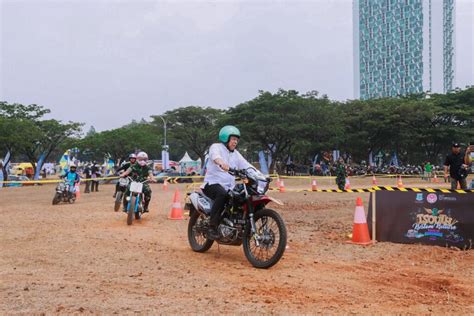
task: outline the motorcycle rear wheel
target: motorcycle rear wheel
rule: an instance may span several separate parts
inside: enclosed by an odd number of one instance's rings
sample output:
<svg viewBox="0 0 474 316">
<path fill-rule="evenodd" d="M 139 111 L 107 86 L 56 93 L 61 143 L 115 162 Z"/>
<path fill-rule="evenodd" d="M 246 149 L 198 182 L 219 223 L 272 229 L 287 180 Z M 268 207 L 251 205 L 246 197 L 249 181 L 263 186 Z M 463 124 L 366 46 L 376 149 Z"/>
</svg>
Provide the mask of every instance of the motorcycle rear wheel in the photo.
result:
<svg viewBox="0 0 474 316">
<path fill-rule="evenodd" d="M 132 196 L 129 203 L 131 203 L 128 205 L 130 205 L 128 210 L 127 217 L 127 225 L 131 225 L 132 224 L 135 211 L 135 206 L 137 198 L 136 196 Z"/>
<path fill-rule="evenodd" d="M 200 224 L 205 218 L 202 214 L 195 210 L 192 214 L 188 224 L 188 240 L 192 250 L 196 252 L 201 252 L 201 253 L 205 252 L 210 249 L 214 242 L 214 240 L 209 239 L 201 232 L 196 231 L 196 226 Z"/>
<path fill-rule="evenodd" d="M 122 202 L 123 192 L 119 191 L 116 195 L 114 207 L 114 211 L 117 212 L 120 208 L 122 204 Z"/>
<path fill-rule="evenodd" d="M 250 225 L 247 225 L 244 235 L 243 242 L 243 248 L 245 255 L 248 260 L 254 267 L 266 269 L 276 264 L 281 258 L 286 248 L 287 240 L 287 234 L 285 225 L 280 215 L 275 211 L 271 209 L 262 209 L 255 214 L 256 233 L 261 238 L 259 247 L 257 246 L 255 238 L 251 233 Z"/>
</svg>

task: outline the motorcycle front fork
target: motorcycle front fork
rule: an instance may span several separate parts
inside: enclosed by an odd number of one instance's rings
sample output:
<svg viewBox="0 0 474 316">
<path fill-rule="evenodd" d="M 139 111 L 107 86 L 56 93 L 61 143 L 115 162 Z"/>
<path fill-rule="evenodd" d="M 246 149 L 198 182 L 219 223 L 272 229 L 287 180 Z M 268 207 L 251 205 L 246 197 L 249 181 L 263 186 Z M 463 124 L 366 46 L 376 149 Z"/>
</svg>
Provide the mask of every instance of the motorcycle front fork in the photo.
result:
<svg viewBox="0 0 474 316">
<path fill-rule="evenodd" d="M 256 230 L 256 226 L 254 218 L 254 214 L 250 212 L 249 217 L 251 228 L 251 235 L 255 240 L 256 246 L 259 247 L 260 245 L 260 238 L 257 234 Z"/>
<path fill-rule="evenodd" d="M 133 207 L 133 212 L 137 212 L 138 209 L 141 201 L 140 200 L 140 195 L 137 195 L 136 202 L 135 206 L 134 204 Z M 127 212 L 131 210 L 130 209 L 132 206 L 130 204 L 131 199 L 132 195 L 133 194 L 131 194 L 128 199 L 127 208 Z"/>
</svg>

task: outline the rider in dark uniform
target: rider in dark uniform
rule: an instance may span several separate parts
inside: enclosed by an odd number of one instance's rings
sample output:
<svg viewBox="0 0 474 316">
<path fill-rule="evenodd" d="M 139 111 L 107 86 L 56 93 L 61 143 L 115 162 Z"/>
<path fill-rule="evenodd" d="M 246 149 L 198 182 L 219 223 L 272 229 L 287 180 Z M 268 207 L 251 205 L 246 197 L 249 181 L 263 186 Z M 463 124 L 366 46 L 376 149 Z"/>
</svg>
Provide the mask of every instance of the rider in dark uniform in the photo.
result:
<svg viewBox="0 0 474 316">
<path fill-rule="evenodd" d="M 120 177 L 127 177 L 129 174 L 133 181 L 142 182 L 148 179 L 150 182 L 154 182 L 152 168 L 147 165 L 148 161 L 148 156 L 145 152 L 141 152 L 137 154 L 137 162 L 125 171 Z M 151 198 L 152 191 L 148 183 L 143 183 L 144 205 L 144 212 L 148 212 L 148 209 Z M 125 196 L 127 196 L 131 193 L 128 187 Z M 127 203 L 126 199 L 124 199 L 124 207 L 126 210 Z"/>
<path fill-rule="evenodd" d="M 132 153 L 132 154 L 129 155 L 129 161 L 122 164 L 116 171 L 117 174 L 119 174 L 123 171 L 125 171 L 129 169 L 136 161 L 136 155 Z M 119 191 L 120 187 L 120 183 L 118 182 L 117 182 L 113 196 L 115 198 L 118 191 Z"/>
</svg>

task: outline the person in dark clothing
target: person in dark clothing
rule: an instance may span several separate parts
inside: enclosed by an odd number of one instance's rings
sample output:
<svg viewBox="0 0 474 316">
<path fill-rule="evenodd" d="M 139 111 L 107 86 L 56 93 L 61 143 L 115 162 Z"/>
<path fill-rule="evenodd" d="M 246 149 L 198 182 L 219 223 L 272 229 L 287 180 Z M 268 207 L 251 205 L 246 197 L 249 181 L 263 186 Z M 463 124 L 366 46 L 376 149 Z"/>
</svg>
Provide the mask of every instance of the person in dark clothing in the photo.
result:
<svg viewBox="0 0 474 316">
<path fill-rule="evenodd" d="M 125 172 L 121 174 L 121 177 L 127 177 L 129 174 L 133 181 L 143 182 L 144 205 L 144 209 L 143 212 L 149 212 L 149 204 L 151 200 L 152 191 L 149 184 L 144 182 L 146 179 L 150 182 L 156 182 L 153 177 L 153 173 L 152 168 L 148 166 L 148 155 L 144 152 L 138 153 L 136 158 L 137 162 L 131 165 Z M 124 197 L 123 203 L 125 213 L 127 206 L 128 201 Z M 125 194 L 125 197 L 130 195 L 130 187 L 128 187 Z"/>
<path fill-rule="evenodd" d="M 84 169 L 83 172 L 83 176 L 84 176 L 86 180 L 85 181 L 85 189 L 84 193 L 90 193 L 91 179 L 92 172 L 91 171 L 91 165 L 89 164 L 87 164 Z"/>
<path fill-rule="evenodd" d="M 132 154 L 129 155 L 129 161 L 122 164 L 116 171 L 116 173 L 120 175 L 122 172 L 128 170 L 136 161 L 136 155 L 132 153 Z M 120 184 L 121 183 L 117 182 L 113 196 L 115 198 L 117 193 L 120 189 Z"/>
<path fill-rule="evenodd" d="M 444 177 L 447 178 L 448 176 L 448 171 L 451 178 L 451 189 L 453 190 L 457 189 L 457 185 L 459 184 L 461 189 L 466 190 L 467 188 L 467 183 L 466 179 L 467 173 L 467 166 L 468 165 L 464 164 L 465 158 L 465 154 L 461 150 L 459 143 L 452 143 L 452 150 L 451 154 L 447 155 L 444 165 Z"/>
<path fill-rule="evenodd" d="M 344 161 L 342 157 L 340 157 L 337 162 L 336 169 L 336 183 L 338 187 L 339 188 L 337 189 L 344 190 L 345 186 L 346 178 L 347 175 L 346 170 L 346 165 L 345 167 Z"/>
<path fill-rule="evenodd" d="M 100 178 L 101 174 L 100 170 L 100 166 L 98 164 L 94 164 L 91 169 L 91 179 L 92 177 L 91 190 L 93 192 L 98 192 L 99 186 L 99 181 L 94 179 L 99 178 Z"/>
</svg>

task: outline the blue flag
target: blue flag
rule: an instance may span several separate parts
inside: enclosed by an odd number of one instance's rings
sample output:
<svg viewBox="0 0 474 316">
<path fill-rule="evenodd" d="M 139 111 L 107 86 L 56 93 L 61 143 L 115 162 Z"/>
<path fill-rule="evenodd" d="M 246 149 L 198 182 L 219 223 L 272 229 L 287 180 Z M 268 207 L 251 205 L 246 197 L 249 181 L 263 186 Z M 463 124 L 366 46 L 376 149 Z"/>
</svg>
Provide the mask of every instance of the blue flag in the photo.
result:
<svg viewBox="0 0 474 316">
<path fill-rule="evenodd" d="M 266 175 L 270 174 L 269 173 L 268 166 L 266 161 L 264 152 L 263 151 L 259 151 L 259 161 L 261 172 Z"/>
</svg>

